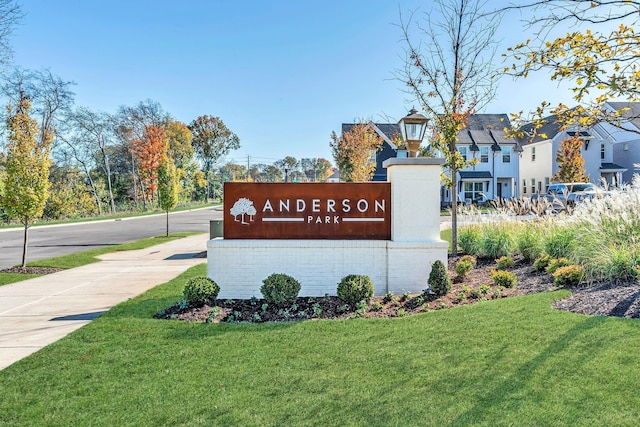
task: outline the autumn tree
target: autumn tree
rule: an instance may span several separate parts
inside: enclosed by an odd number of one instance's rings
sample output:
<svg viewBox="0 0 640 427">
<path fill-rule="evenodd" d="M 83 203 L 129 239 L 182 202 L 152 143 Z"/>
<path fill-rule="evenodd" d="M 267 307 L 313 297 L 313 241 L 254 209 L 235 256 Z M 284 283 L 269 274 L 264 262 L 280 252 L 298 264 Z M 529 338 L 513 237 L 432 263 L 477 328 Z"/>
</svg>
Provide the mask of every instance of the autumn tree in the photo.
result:
<svg viewBox="0 0 640 427">
<path fill-rule="evenodd" d="M 402 32 L 406 58 L 403 68 L 396 71 L 396 77 L 405 85 L 407 93 L 417 101 L 428 119 L 433 132 L 431 146 L 444 155 L 447 174 L 445 181 L 451 189 L 453 195 L 452 212 L 452 252 L 457 254 L 457 172 L 468 165 L 457 150 L 458 135 L 467 125 L 470 114 L 481 109 L 494 98 L 496 89 L 493 61 L 497 47 L 495 36 L 500 16 L 486 14 L 484 10 L 488 2 L 471 0 L 436 0 L 434 10 L 425 13 L 419 20 L 413 12 L 405 22 L 401 15 L 399 27 Z"/>
<path fill-rule="evenodd" d="M 373 127 L 365 123 L 357 123 L 339 137 L 332 131 L 330 144 L 334 159 L 340 171 L 341 179 L 348 182 L 359 182 L 370 181 L 375 172 L 376 164 L 374 154 L 382 147 L 383 139 L 374 131 Z"/>
<path fill-rule="evenodd" d="M 551 179 L 555 182 L 588 182 L 588 178 L 584 167 L 585 161 L 581 153 L 581 148 L 584 141 L 578 137 L 566 137 L 561 143 L 557 153 L 556 160 L 558 165 L 558 169 L 556 173 Z"/>
<path fill-rule="evenodd" d="M 165 131 L 161 128 L 154 126 L 147 126 L 142 138 L 134 141 L 133 150 L 138 164 L 143 192 L 148 200 L 152 200 L 157 189 L 158 169 L 168 150 L 168 141 Z"/>
<path fill-rule="evenodd" d="M 169 212 L 176 207 L 178 201 L 179 185 L 177 168 L 171 158 L 164 156 L 158 170 L 158 180 L 159 200 L 161 209 L 166 212 L 166 236 L 169 237 Z"/>
<path fill-rule="evenodd" d="M 206 197 L 208 202 L 210 191 L 209 189 L 212 169 L 222 157 L 226 155 L 232 150 L 240 148 L 240 138 L 228 128 L 220 118 L 212 116 L 205 115 L 197 118 L 189 124 L 189 128 L 193 136 L 193 145 L 197 156 L 201 161 L 206 175 L 207 185 L 207 190 Z"/>
<path fill-rule="evenodd" d="M 620 98 L 630 102 L 640 101 L 640 67 L 637 60 L 640 55 L 640 36 L 633 30 L 639 19 L 640 1 L 616 0 L 594 0 L 588 1 L 566 0 L 535 0 L 504 8 L 500 12 L 516 10 L 521 13 L 530 13 L 526 32 L 535 36 L 509 49 L 505 56 L 510 63 L 503 71 L 517 78 L 526 78 L 533 73 L 542 72 L 549 73 L 552 80 L 569 84 L 574 102 L 581 104 L 573 108 L 562 103 L 554 106 L 544 99 L 532 114 L 512 113 L 513 134 L 532 138 L 545 123 L 544 116 L 555 115 L 563 130 L 570 128 L 588 128 L 602 121 L 621 127 L 621 117 L 624 111 L 614 111 L 604 108 L 608 101 Z M 526 122 L 534 123 L 530 135 L 522 135 L 522 125 Z M 551 38 L 550 34 L 561 34 Z"/>
<path fill-rule="evenodd" d="M 6 169 L 2 205 L 10 217 L 15 218 L 23 224 L 24 228 L 22 267 L 26 266 L 28 239 L 28 229 L 37 219 L 41 217 L 49 194 L 49 169 L 52 163 L 50 155 L 53 135 L 45 133 L 43 138 L 38 138 L 39 133 L 37 121 L 29 116 L 31 105 L 30 99 L 24 93 L 18 102 L 16 110 L 12 110 L 11 103 L 7 107 L 7 124 L 8 135 Z"/>
</svg>

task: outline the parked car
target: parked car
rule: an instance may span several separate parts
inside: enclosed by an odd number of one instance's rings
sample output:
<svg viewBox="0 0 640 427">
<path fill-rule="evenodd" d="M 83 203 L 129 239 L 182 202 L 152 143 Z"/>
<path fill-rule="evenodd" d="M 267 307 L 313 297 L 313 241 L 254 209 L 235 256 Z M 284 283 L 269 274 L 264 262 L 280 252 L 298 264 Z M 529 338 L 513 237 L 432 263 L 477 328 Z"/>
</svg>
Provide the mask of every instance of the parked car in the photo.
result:
<svg viewBox="0 0 640 427">
<path fill-rule="evenodd" d="M 535 194 L 531 196 L 531 200 L 535 200 L 544 198 L 550 202 L 556 211 L 565 211 L 567 206 L 572 206 L 576 203 L 587 198 L 591 198 L 597 194 L 597 187 L 592 183 L 586 183 L 582 182 L 578 183 L 554 183 L 550 185 L 546 193 Z"/>
</svg>

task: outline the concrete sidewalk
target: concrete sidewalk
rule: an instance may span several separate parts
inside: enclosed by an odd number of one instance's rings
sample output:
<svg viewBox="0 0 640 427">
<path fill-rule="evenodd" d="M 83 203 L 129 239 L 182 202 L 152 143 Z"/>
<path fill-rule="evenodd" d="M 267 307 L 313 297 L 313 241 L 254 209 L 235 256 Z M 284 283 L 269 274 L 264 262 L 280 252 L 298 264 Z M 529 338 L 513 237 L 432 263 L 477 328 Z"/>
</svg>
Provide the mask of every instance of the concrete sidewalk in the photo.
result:
<svg viewBox="0 0 640 427">
<path fill-rule="evenodd" d="M 200 234 L 140 250 L 109 253 L 100 257 L 100 262 L 0 287 L 0 370 L 52 343 L 84 325 L 119 303 L 142 293 L 177 276 L 192 266 L 206 262 L 206 258 L 193 258 L 196 254 L 205 250 L 209 234 Z"/>
</svg>

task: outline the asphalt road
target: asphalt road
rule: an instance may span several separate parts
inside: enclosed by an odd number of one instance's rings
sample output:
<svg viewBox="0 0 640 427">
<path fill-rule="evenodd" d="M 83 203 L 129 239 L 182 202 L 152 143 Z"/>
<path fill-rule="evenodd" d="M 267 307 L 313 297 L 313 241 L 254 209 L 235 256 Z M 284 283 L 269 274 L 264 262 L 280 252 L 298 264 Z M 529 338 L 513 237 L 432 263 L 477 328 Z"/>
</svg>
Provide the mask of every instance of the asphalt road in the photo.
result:
<svg viewBox="0 0 640 427">
<path fill-rule="evenodd" d="M 90 249 L 129 242 L 144 238 L 165 235 L 166 231 L 166 218 L 164 214 L 117 220 L 108 220 L 85 223 L 45 226 L 36 226 L 29 229 L 29 242 L 27 256 L 27 261 L 33 261 L 83 251 Z M 222 219 L 222 212 L 208 208 L 172 213 L 169 217 L 169 232 L 195 231 L 209 233 L 209 220 Z M 0 230 L 0 270 L 21 264 L 23 243 L 23 228 Z"/>
</svg>

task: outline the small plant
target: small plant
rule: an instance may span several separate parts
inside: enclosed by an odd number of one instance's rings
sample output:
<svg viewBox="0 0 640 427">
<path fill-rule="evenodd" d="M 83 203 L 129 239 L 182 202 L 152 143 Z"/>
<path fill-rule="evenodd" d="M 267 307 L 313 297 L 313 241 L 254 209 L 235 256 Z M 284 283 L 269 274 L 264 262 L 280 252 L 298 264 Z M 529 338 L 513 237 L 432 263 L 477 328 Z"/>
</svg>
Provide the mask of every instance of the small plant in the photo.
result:
<svg viewBox="0 0 640 427">
<path fill-rule="evenodd" d="M 437 295 L 442 296 L 447 294 L 451 288 L 451 280 L 448 275 L 446 269 L 444 265 L 441 260 L 436 260 L 433 264 L 428 280 L 431 291 Z"/>
<path fill-rule="evenodd" d="M 421 306 L 420 310 L 421 312 L 425 312 L 425 313 L 430 311 L 429 306 L 427 303 L 425 303 Z"/>
<path fill-rule="evenodd" d="M 566 258 L 556 258 L 558 259 L 553 259 L 551 260 L 546 268 L 546 272 L 553 275 L 558 268 L 570 265 L 572 265 L 571 261 L 570 261 Z"/>
<path fill-rule="evenodd" d="M 402 295 L 402 301 L 407 301 L 410 297 L 410 293 L 408 292 L 404 292 Z"/>
<path fill-rule="evenodd" d="M 178 303 L 179 308 L 183 310 L 188 308 L 189 306 L 189 302 L 187 299 L 183 298 Z"/>
<path fill-rule="evenodd" d="M 561 266 L 553 273 L 554 279 L 554 284 L 560 287 L 573 286 L 577 286 L 583 279 L 585 275 L 584 270 L 579 266 L 577 265 Z"/>
<path fill-rule="evenodd" d="M 465 292 L 463 291 L 458 294 L 458 300 L 462 301 L 466 300 L 467 297 Z"/>
<path fill-rule="evenodd" d="M 479 289 L 480 293 L 484 295 L 490 292 L 491 288 L 490 285 L 483 284 L 485 285 L 481 285 Z"/>
<path fill-rule="evenodd" d="M 263 284 L 260 289 L 265 300 L 270 303 L 278 305 L 288 305 L 293 304 L 296 300 L 300 291 L 301 287 L 300 283 L 291 276 L 284 274 L 278 274 L 274 273 L 263 280 Z"/>
<path fill-rule="evenodd" d="M 296 311 L 298 310 L 298 305 L 295 303 L 291 305 L 291 311 L 295 312 Z"/>
<path fill-rule="evenodd" d="M 458 276 L 462 279 L 464 279 L 468 273 L 470 271 L 474 268 L 474 264 L 471 261 L 467 260 L 461 260 L 459 261 L 458 261 L 455 267 L 455 271 Z"/>
<path fill-rule="evenodd" d="M 231 299 L 228 299 L 224 301 L 224 304 L 228 306 L 231 306 L 235 304 L 235 300 Z"/>
<path fill-rule="evenodd" d="M 209 301 L 213 301 L 217 298 L 220 288 L 214 281 L 207 277 L 201 276 L 197 277 L 194 277 L 188 280 L 183 291 L 184 298 L 190 303 L 196 305 L 202 305 Z"/>
<path fill-rule="evenodd" d="M 343 301 L 349 304 L 356 304 L 363 300 L 367 302 L 374 296 L 374 285 L 369 276 L 361 275 L 347 275 L 338 283 L 337 290 L 337 296 Z"/>
<path fill-rule="evenodd" d="M 368 306 L 367 302 L 363 300 L 356 303 L 356 309 L 355 314 L 359 317 L 365 316 L 364 315 Z"/>
<path fill-rule="evenodd" d="M 501 291 L 500 289 L 496 289 L 493 293 L 492 295 L 492 299 L 497 299 L 501 297 Z"/>
<path fill-rule="evenodd" d="M 440 303 L 439 301 L 438 307 L 439 309 L 443 309 L 447 308 L 447 304 L 441 301 Z"/>
<path fill-rule="evenodd" d="M 417 296 L 414 300 L 415 305 L 417 306 L 421 306 L 424 302 L 424 298 L 421 294 L 420 296 Z"/>
<path fill-rule="evenodd" d="M 379 301 L 374 301 L 371 305 L 371 310 L 375 311 L 379 311 L 381 310 L 383 306 L 382 305 Z"/>
<path fill-rule="evenodd" d="M 515 263 L 512 257 L 510 256 L 502 256 L 496 260 L 497 268 L 499 270 L 506 270 L 510 268 L 514 267 Z"/>
<path fill-rule="evenodd" d="M 466 262 L 470 262 L 474 268 L 477 264 L 477 260 L 475 256 L 469 255 L 465 255 L 461 257 L 459 261 L 462 262 L 462 261 Z"/>
<path fill-rule="evenodd" d="M 389 292 L 387 292 L 384 296 L 383 301 L 384 303 L 388 303 L 391 302 L 394 296 L 393 293 Z"/>
<path fill-rule="evenodd" d="M 257 305 L 258 299 L 254 296 L 253 295 L 250 299 L 250 304 L 253 306 Z"/>
<path fill-rule="evenodd" d="M 501 286 L 505 288 L 512 288 L 516 286 L 517 282 L 517 276 L 513 273 L 508 271 L 500 270 L 492 270 L 491 275 L 495 286 Z"/>
<path fill-rule="evenodd" d="M 234 323 L 235 319 L 233 315 L 229 315 L 226 320 L 229 323 Z"/>
<path fill-rule="evenodd" d="M 262 319 L 259 313 L 254 313 L 252 317 L 253 322 L 255 322 L 257 323 L 262 321 Z"/>
<path fill-rule="evenodd" d="M 321 309 L 319 304 L 318 303 L 314 303 L 312 306 L 312 308 L 314 316 L 320 316 L 322 313 L 322 309 Z"/>
<path fill-rule="evenodd" d="M 543 253 L 535 260 L 533 266 L 536 271 L 541 272 L 545 270 L 549 264 L 551 260 L 551 256 L 545 253 Z"/>
<path fill-rule="evenodd" d="M 264 312 L 268 309 L 268 305 L 267 303 L 263 303 L 261 306 L 261 310 Z"/>
<path fill-rule="evenodd" d="M 214 306 L 209 312 L 206 322 L 207 323 L 213 323 L 213 322 L 220 312 L 221 311 L 220 307 L 216 306 Z"/>
<path fill-rule="evenodd" d="M 396 316 L 399 317 L 405 317 L 407 314 L 406 310 L 403 308 L 399 308 L 396 312 Z"/>
</svg>

